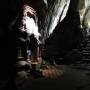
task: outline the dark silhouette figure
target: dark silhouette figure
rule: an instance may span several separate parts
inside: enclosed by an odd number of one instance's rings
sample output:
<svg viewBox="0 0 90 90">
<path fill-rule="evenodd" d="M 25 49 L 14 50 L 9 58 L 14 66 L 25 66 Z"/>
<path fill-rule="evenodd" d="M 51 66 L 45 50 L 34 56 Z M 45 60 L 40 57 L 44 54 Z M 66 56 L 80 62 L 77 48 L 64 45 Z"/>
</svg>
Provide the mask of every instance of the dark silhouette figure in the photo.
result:
<svg viewBox="0 0 90 90">
<path fill-rule="evenodd" d="M 33 33 L 30 37 L 30 46 L 29 44 L 31 51 L 31 56 L 33 60 L 33 61 L 37 61 L 37 49 L 38 45 L 37 40 L 34 35 Z"/>
</svg>

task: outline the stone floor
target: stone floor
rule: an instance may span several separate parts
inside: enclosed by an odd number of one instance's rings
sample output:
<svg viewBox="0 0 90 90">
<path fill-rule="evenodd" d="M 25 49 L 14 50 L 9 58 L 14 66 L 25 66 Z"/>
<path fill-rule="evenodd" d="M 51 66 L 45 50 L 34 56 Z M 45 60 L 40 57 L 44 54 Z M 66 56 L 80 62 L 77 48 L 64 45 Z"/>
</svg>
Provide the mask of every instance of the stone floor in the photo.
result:
<svg viewBox="0 0 90 90">
<path fill-rule="evenodd" d="M 49 89 L 56 90 L 90 90 L 90 70 L 86 68 L 87 69 L 77 68 L 77 66 L 78 65 L 58 65 L 55 67 L 52 66 L 45 70 L 44 68 L 44 77 L 40 76 L 42 77 L 39 77 L 35 78 L 29 75 L 28 74 L 28 73 L 24 71 L 18 73 L 20 74 L 18 75 L 21 75 L 21 77 L 19 76 L 20 77 L 16 78 L 16 82 L 15 80 L 16 84 L 17 90 L 37 90 L 35 89 L 40 90 L 51 90 Z M 59 74 L 57 73 L 59 69 L 59 72 L 60 70 Z M 82 67 L 80 66 L 78 66 L 78 67 Z M 52 72 L 49 72 L 50 71 Z"/>
</svg>

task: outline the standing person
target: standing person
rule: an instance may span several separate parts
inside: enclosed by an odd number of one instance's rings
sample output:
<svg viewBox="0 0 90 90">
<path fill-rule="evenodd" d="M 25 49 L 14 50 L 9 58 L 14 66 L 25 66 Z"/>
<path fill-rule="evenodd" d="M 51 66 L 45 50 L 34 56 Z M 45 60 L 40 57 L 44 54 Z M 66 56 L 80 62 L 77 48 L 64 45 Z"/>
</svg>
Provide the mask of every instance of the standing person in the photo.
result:
<svg viewBox="0 0 90 90">
<path fill-rule="evenodd" d="M 30 37 L 30 42 L 31 54 L 31 58 L 33 62 L 37 62 L 37 49 L 38 45 L 37 40 L 34 35 L 33 33 Z"/>
</svg>

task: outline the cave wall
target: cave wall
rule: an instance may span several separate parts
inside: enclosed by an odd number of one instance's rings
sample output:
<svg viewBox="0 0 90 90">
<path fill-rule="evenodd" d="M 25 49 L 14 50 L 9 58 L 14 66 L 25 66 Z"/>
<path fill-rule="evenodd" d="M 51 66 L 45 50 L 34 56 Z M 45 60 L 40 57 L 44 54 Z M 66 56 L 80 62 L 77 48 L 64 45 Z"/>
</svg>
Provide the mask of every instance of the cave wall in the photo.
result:
<svg viewBox="0 0 90 90">
<path fill-rule="evenodd" d="M 9 77 L 13 79 L 12 77 L 13 77 L 14 74 L 15 76 L 14 71 L 14 65 L 16 56 L 14 55 L 16 55 L 15 51 L 16 53 L 15 47 L 16 49 L 15 44 L 15 33 L 11 31 L 10 31 L 8 27 L 11 22 L 15 17 L 17 15 L 20 4 L 20 1 L 22 0 L 1 0 L 0 3 L 0 81 L 4 80 L 5 82 L 6 80 L 9 84 L 10 81 L 7 81 L 9 79 L 10 80 Z"/>
<path fill-rule="evenodd" d="M 65 55 L 67 53 L 73 49 L 77 49 L 80 48 L 80 44 L 82 39 L 82 33 L 80 27 L 80 18 L 78 10 L 78 0 L 71 0 L 69 8 L 66 16 L 63 21 L 58 24 L 53 32 L 50 36 L 46 41 L 46 45 L 45 46 L 46 50 L 45 54 L 47 57 L 50 56 L 60 56 L 58 57 L 62 56 L 61 57 Z"/>
</svg>

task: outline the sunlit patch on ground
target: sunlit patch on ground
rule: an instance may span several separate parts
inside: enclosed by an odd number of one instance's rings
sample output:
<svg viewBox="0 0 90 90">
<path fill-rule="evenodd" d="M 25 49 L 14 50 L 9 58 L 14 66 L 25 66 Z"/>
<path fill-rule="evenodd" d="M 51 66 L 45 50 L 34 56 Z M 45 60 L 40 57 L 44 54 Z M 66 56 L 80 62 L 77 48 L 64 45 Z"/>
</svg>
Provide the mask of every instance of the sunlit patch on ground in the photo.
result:
<svg viewBox="0 0 90 90">
<path fill-rule="evenodd" d="M 46 78 L 57 78 L 61 76 L 62 74 L 63 76 L 63 70 L 61 69 L 62 70 L 55 68 L 57 67 L 52 66 L 48 66 L 48 68 L 47 69 L 43 69 L 42 71 L 42 75 Z"/>
<path fill-rule="evenodd" d="M 62 76 L 64 74 L 64 70 L 62 68 L 60 69 L 59 67 L 59 69 L 55 66 L 47 65 L 39 67 L 41 68 L 35 71 L 34 71 L 29 67 L 31 66 L 29 61 L 28 63 L 27 63 L 24 63 L 24 65 L 21 63 L 17 63 L 19 64 L 18 67 L 17 74 L 16 78 L 19 79 L 28 79 L 32 78 L 33 80 L 34 77 L 41 78 L 54 79 L 55 79 Z M 22 64 L 22 65 L 21 66 L 21 64 Z"/>
</svg>

